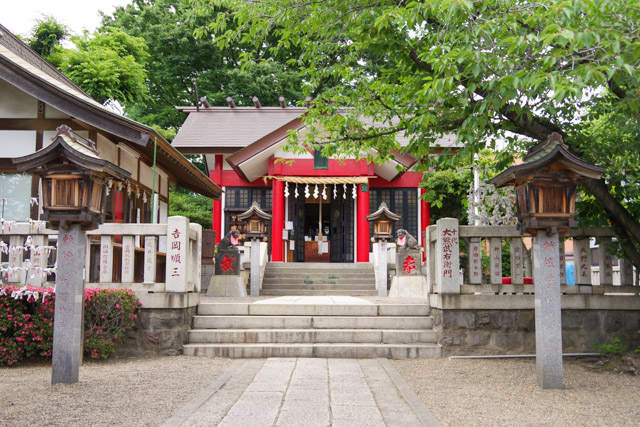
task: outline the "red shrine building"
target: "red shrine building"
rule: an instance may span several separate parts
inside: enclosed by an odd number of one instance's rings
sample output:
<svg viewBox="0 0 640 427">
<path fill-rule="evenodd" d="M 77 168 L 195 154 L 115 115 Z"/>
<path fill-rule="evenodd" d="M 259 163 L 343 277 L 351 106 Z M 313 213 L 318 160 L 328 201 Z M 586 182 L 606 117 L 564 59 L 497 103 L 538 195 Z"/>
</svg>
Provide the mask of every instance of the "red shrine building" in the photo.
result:
<svg viewBox="0 0 640 427">
<path fill-rule="evenodd" d="M 422 243 L 422 233 L 429 224 L 429 205 L 419 199 L 421 174 L 411 170 L 417 160 L 410 155 L 397 153 L 393 161 L 382 164 L 369 163 L 365 160 L 324 158 L 320 153 L 309 150 L 301 155 L 285 151 L 286 139 L 292 129 L 304 133 L 303 116 L 307 109 L 300 107 L 261 107 L 258 101 L 255 107 L 237 107 L 231 100 L 229 107 L 176 107 L 188 115 L 172 144 L 177 149 L 184 154 L 199 154 L 203 156 L 211 180 L 225 191 L 221 199 L 213 201 L 213 229 L 216 233 L 216 243 L 233 228 L 244 234 L 244 224 L 236 218 L 256 201 L 264 211 L 273 215 L 269 232 L 270 259 L 274 262 L 326 262 L 337 263 L 370 262 L 372 228 L 365 217 L 377 210 L 381 202 L 385 202 L 391 211 L 402 216 L 393 229 L 404 228 Z M 443 148 L 455 146 L 455 136 L 448 136 L 439 140 L 437 145 Z M 400 145 L 408 143 L 408 139 L 399 136 Z"/>
</svg>

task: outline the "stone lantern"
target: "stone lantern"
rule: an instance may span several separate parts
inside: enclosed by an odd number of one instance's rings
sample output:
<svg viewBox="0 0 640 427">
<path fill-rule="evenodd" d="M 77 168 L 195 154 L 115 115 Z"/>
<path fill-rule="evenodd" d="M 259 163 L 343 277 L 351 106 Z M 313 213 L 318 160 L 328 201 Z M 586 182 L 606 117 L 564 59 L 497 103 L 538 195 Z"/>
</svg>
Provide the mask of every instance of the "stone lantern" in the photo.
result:
<svg viewBox="0 0 640 427">
<path fill-rule="evenodd" d="M 390 211 L 387 206 L 383 201 L 379 206 L 378 210 L 366 217 L 367 221 L 373 222 L 374 228 L 374 238 L 379 239 L 393 239 L 392 224 L 400 220 L 400 216 Z"/>
<path fill-rule="evenodd" d="M 258 202 L 253 202 L 250 209 L 238 215 L 237 218 L 246 222 L 246 234 L 247 238 L 256 239 L 261 239 L 267 236 L 267 228 L 266 221 L 270 221 L 272 219 L 272 215 L 268 214 L 260 209 Z"/>
<path fill-rule="evenodd" d="M 523 163 L 509 168 L 494 178 L 492 182 L 497 188 L 509 185 L 515 186 L 517 211 L 522 233 L 529 233 L 533 235 L 533 277 L 535 297 L 536 363 L 537 373 L 537 384 L 544 389 L 563 389 L 561 305 L 559 248 L 561 243 L 558 236 L 568 234 L 570 229 L 576 225 L 574 220 L 577 185 L 586 181 L 600 178 L 605 169 L 587 163 L 569 153 L 559 134 L 553 132 L 547 140 L 533 147 L 524 159 Z"/>
<path fill-rule="evenodd" d="M 126 180 L 131 174 L 117 166 L 99 157 L 93 142 L 72 133 L 70 128 L 64 125 L 59 127 L 51 144 L 30 155 L 12 159 L 17 169 L 40 177 L 42 184 L 42 219 L 48 220 L 50 228 L 59 229 L 57 245 L 56 295 L 54 321 L 52 361 L 52 383 L 77 383 L 83 346 L 82 342 L 84 295 L 84 279 L 83 275 L 86 243 L 85 229 L 94 229 L 103 221 L 107 179 Z"/>
<path fill-rule="evenodd" d="M 521 231 L 535 235 L 540 230 L 545 230 L 552 234 L 568 235 L 570 229 L 577 225 L 574 220 L 577 185 L 588 180 L 599 179 L 604 171 L 604 168 L 589 164 L 569 153 L 559 134 L 553 132 L 547 140 L 533 147 L 524 159 L 523 163 L 509 168 L 494 178 L 491 182 L 498 188 L 510 185 L 515 187 L 516 197 L 517 213 L 520 223 Z"/>
<path fill-rule="evenodd" d="M 260 283 L 260 270 L 261 240 L 267 236 L 267 228 L 266 221 L 272 220 L 272 216 L 261 210 L 257 202 L 253 202 L 249 210 L 243 213 L 238 215 L 238 219 L 246 221 L 246 234 L 247 238 L 251 238 L 251 259 L 250 282 L 250 295 L 255 296 L 259 295 Z"/>
<path fill-rule="evenodd" d="M 52 143 L 33 154 L 13 159 L 14 163 L 19 171 L 30 173 L 40 177 L 42 186 L 42 214 L 41 219 L 49 222 L 49 227 L 53 229 L 67 229 L 70 224 L 79 224 L 83 230 L 95 229 L 104 220 L 104 208 L 106 196 L 106 181 L 110 179 L 123 181 L 130 177 L 130 173 L 99 157 L 93 142 L 74 134 L 68 126 L 62 125 L 57 130 L 57 134 Z"/>
<path fill-rule="evenodd" d="M 387 266 L 388 262 L 387 245 L 387 239 L 393 239 L 392 224 L 401 219 L 400 215 L 395 214 L 388 209 L 387 205 L 383 202 L 379 206 L 378 210 L 366 217 L 367 221 L 372 222 L 374 226 L 374 238 L 378 240 L 378 270 L 376 286 L 378 290 L 378 296 L 387 296 Z"/>
</svg>

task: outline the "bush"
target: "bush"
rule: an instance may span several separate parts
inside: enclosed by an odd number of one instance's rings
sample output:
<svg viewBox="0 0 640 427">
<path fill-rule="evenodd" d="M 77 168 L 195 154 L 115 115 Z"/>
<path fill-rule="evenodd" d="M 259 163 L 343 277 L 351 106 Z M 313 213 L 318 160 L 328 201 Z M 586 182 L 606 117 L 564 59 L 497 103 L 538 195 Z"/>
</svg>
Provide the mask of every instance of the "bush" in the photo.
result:
<svg viewBox="0 0 640 427">
<path fill-rule="evenodd" d="M 55 294 L 51 288 L 43 288 L 7 286 L 0 288 L 0 365 L 13 365 L 21 360 L 37 357 L 51 357 L 52 350 Z M 140 304 L 131 290 L 85 289 L 84 350 L 87 355 L 93 358 L 106 358 L 115 351 L 116 344 L 134 324 Z"/>
<path fill-rule="evenodd" d="M 594 343 L 592 347 L 596 347 L 599 353 L 604 356 L 609 354 L 614 355 L 622 355 L 627 351 L 628 347 L 621 342 L 620 338 L 616 337 L 611 344 L 602 344 Z"/>
</svg>

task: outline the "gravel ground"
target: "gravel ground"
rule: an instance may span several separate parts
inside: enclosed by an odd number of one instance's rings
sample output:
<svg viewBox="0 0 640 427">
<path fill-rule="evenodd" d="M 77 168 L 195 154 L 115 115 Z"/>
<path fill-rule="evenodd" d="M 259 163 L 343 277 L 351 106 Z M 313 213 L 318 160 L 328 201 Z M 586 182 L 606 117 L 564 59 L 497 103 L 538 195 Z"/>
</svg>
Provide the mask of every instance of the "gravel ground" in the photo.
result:
<svg viewBox="0 0 640 427">
<path fill-rule="evenodd" d="M 80 368 L 80 381 L 72 385 L 59 384 L 51 386 L 51 364 L 30 365 L 8 368 L 0 368 L 0 426 L 155 426 L 160 425 L 221 374 L 232 360 L 221 358 L 201 358 L 178 356 L 173 357 L 138 359 L 116 359 L 105 361 L 88 361 Z"/>
<path fill-rule="evenodd" d="M 395 360 L 390 362 L 443 425 L 457 426 L 640 426 L 640 376 L 607 372 L 593 372 L 593 363 L 587 365 L 580 359 L 565 358 L 563 365 L 564 390 L 542 390 L 536 385 L 536 359 L 462 359 L 452 360 L 442 359 Z"/>
<path fill-rule="evenodd" d="M 459 360 L 440 359 L 392 360 L 393 365 L 443 425 L 456 426 L 640 426 L 640 376 L 607 372 L 595 372 L 581 360 L 564 359 L 564 390 L 540 390 L 536 384 L 534 359 Z M 155 426 L 160 425 L 221 374 L 231 363 L 230 359 L 175 356 L 145 359 L 120 359 L 86 363 L 81 368 L 79 384 L 71 385 L 50 385 L 51 365 L 39 364 L 0 369 L 0 426 Z"/>
</svg>

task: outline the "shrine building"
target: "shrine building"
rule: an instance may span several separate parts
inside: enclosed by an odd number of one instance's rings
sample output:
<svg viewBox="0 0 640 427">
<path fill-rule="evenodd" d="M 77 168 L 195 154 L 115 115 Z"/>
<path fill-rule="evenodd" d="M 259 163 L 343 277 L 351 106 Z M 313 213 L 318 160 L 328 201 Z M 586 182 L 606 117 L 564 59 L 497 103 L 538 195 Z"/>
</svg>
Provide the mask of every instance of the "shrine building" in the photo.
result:
<svg viewBox="0 0 640 427">
<path fill-rule="evenodd" d="M 393 232 L 401 228 L 405 229 L 422 243 L 422 235 L 429 222 L 429 205 L 420 200 L 421 173 L 412 170 L 418 159 L 396 151 L 394 160 L 381 164 L 355 159 L 326 159 L 319 151 L 307 150 L 303 155 L 286 152 L 287 137 L 291 131 L 305 132 L 303 118 L 308 108 L 288 107 L 281 99 L 281 107 L 262 107 L 254 97 L 255 107 L 238 107 L 231 99 L 228 107 L 176 107 L 188 115 L 172 144 L 182 154 L 202 154 L 210 179 L 224 190 L 223 197 L 213 202 L 213 229 L 216 233 L 216 242 L 232 229 L 238 229 L 244 236 L 245 224 L 237 218 L 255 202 L 266 212 L 273 216 L 269 232 L 270 260 L 274 262 L 324 262 L 339 263 L 370 262 L 372 227 L 365 218 L 383 202 L 401 218 L 393 227 Z M 435 143 L 441 149 L 455 146 L 455 136 L 445 136 Z M 397 141 L 402 145 L 408 144 L 409 139 L 400 134 Z"/>
</svg>

